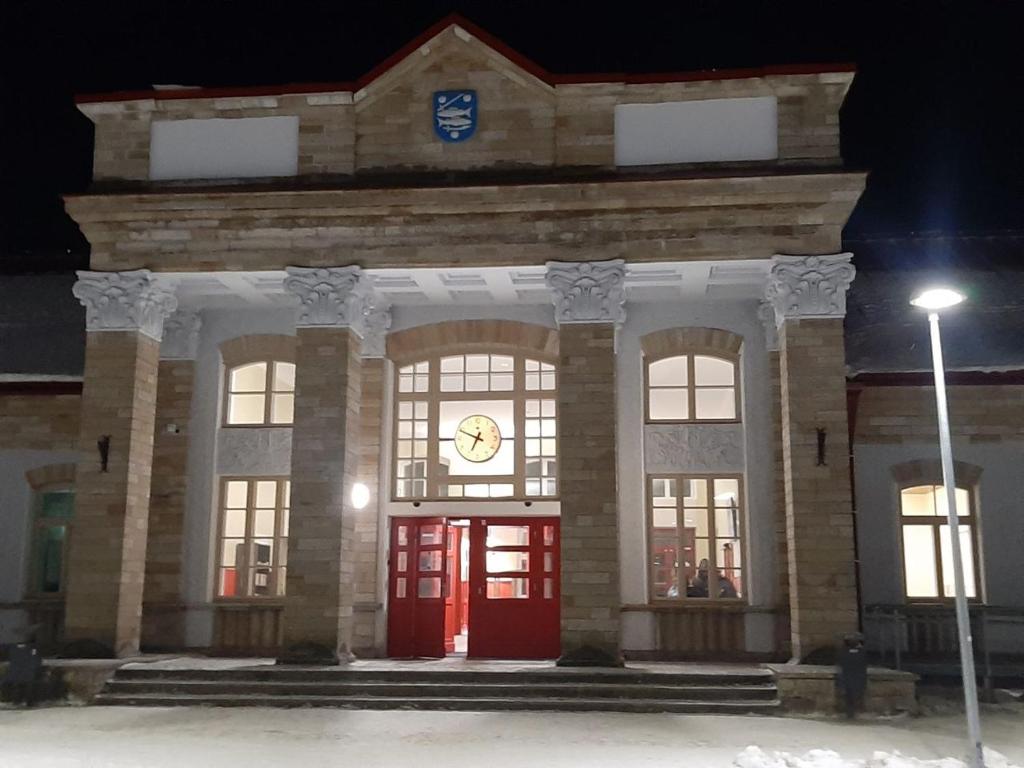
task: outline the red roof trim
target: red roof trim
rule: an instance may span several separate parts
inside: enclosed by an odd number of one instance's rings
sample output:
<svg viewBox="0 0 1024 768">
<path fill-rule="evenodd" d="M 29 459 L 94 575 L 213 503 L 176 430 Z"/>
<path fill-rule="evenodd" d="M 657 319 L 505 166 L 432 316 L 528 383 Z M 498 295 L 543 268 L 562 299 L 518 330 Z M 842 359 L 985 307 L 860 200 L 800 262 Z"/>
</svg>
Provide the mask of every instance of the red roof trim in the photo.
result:
<svg viewBox="0 0 1024 768">
<path fill-rule="evenodd" d="M 426 30 L 354 82 L 314 83 L 296 83 L 262 86 L 191 88 L 172 90 L 144 90 L 81 94 L 74 96 L 77 104 L 142 100 L 163 100 L 274 96 L 326 92 L 354 92 L 367 86 L 450 26 L 457 25 L 525 71 L 550 85 L 617 83 L 644 84 L 758 78 L 773 75 L 806 75 L 830 72 L 854 72 L 856 66 L 851 63 L 834 63 L 772 66 L 755 68 L 641 74 L 609 73 L 553 74 L 459 14 L 450 14 Z"/>
<path fill-rule="evenodd" d="M 875 373 L 861 373 L 850 378 L 848 382 L 851 386 L 872 387 L 934 387 L 934 378 L 932 372 L 877 372 Z M 976 371 L 946 371 L 946 385 L 957 386 L 991 386 L 1024 385 L 1024 369 L 994 372 Z"/>
</svg>

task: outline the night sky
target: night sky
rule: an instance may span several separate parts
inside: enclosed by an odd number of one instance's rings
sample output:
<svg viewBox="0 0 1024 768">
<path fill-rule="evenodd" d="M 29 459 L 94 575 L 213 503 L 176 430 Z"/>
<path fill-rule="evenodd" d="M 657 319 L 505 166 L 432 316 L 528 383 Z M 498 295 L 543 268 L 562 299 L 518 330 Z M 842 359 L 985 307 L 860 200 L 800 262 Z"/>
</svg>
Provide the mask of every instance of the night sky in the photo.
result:
<svg viewBox="0 0 1024 768">
<path fill-rule="evenodd" d="M 847 167 L 871 169 L 868 189 L 844 233 L 849 241 L 907 237 L 925 231 L 984 234 L 1006 266 L 1017 265 L 1024 208 L 1024 2 L 884 2 L 825 0 L 815 2 L 629 1 L 613 3 L 507 0 L 503 2 L 274 2 L 53 2 L 42 0 L 4 0 L 0 9 L 0 187 L 0 272 L 67 270 L 87 266 L 88 245 L 63 211 L 59 193 L 85 191 L 91 179 L 92 124 L 74 108 L 73 93 L 145 88 L 153 83 L 223 86 L 354 80 L 446 14 L 455 10 L 554 73 L 682 71 L 795 63 L 855 62 L 859 70 L 842 113 L 843 153 Z"/>
</svg>

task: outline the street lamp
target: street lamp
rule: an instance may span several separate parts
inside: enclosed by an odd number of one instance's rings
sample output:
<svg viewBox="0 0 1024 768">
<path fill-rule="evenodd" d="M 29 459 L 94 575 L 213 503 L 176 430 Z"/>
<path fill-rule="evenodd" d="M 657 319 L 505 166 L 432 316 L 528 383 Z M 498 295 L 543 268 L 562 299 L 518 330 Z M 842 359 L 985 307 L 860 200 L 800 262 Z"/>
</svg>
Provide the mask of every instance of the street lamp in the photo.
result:
<svg viewBox="0 0 1024 768">
<path fill-rule="evenodd" d="M 962 561 L 959 520 L 955 505 L 955 482 L 943 360 L 939 324 L 939 312 L 959 304 L 965 300 L 965 296 L 954 290 L 943 287 L 935 287 L 923 291 L 910 301 L 913 306 L 927 310 L 929 323 L 935 386 L 942 471 L 946 498 L 946 511 L 950 534 L 955 586 L 955 602 L 961 665 L 968 730 L 971 746 L 969 757 L 973 768 L 985 768 L 981 735 L 972 640 Z"/>
</svg>

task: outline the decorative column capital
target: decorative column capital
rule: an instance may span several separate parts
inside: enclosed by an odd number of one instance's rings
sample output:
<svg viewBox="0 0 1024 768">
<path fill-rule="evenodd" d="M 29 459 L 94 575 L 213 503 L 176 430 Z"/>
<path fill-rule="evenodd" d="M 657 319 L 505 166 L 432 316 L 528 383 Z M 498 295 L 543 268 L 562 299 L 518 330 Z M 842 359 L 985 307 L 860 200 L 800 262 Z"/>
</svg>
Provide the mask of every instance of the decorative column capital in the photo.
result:
<svg viewBox="0 0 1024 768">
<path fill-rule="evenodd" d="M 780 255 L 773 257 L 766 290 L 765 297 L 774 309 L 776 325 L 780 327 L 785 320 L 793 320 L 817 318 L 843 318 L 846 313 L 846 293 L 855 276 L 855 269 L 851 263 L 853 253 L 841 253 L 830 255 L 794 256 Z"/>
<path fill-rule="evenodd" d="M 194 360 L 197 352 L 199 333 L 202 323 L 201 318 L 198 313 L 191 311 L 178 310 L 165 321 L 160 353 L 160 360 Z"/>
<path fill-rule="evenodd" d="M 300 304 L 296 323 L 297 327 L 345 327 L 358 329 L 362 314 L 364 297 L 358 289 L 362 281 L 361 268 L 356 266 L 317 268 L 286 267 L 287 275 L 284 281 L 285 289 L 298 297 Z"/>
<path fill-rule="evenodd" d="M 137 331 L 157 341 L 161 341 L 165 319 L 177 308 L 177 299 L 172 291 L 157 283 L 149 269 L 120 272 L 105 272 L 77 271 L 78 279 L 71 292 L 86 307 L 86 326 L 88 331 Z"/>
<path fill-rule="evenodd" d="M 609 322 L 619 324 L 625 321 L 624 300 L 624 283 L 625 261 L 620 259 L 602 261 L 580 262 L 547 262 L 546 284 L 552 290 L 555 309 L 555 319 L 558 324 Z"/>
<path fill-rule="evenodd" d="M 392 322 L 390 302 L 373 295 L 366 297 L 359 331 L 362 337 L 361 353 L 363 358 L 382 358 L 386 356 L 386 344 L 387 334 Z"/>
</svg>

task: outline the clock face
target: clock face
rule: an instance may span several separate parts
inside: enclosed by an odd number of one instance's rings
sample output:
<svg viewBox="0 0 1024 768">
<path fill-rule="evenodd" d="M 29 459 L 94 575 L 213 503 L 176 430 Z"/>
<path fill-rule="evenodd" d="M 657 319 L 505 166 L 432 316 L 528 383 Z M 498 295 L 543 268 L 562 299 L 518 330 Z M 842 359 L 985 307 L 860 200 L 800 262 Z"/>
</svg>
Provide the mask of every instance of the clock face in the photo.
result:
<svg viewBox="0 0 1024 768">
<path fill-rule="evenodd" d="M 486 416 L 480 415 L 473 415 L 465 418 L 459 423 L 454 440 L 455 446 L 460 455 L 467 460 L 479 463 L 489 461 L 497 452 L 501 443 L 501 435 L 498 426 L 494 420 Z"/>
</svg>

